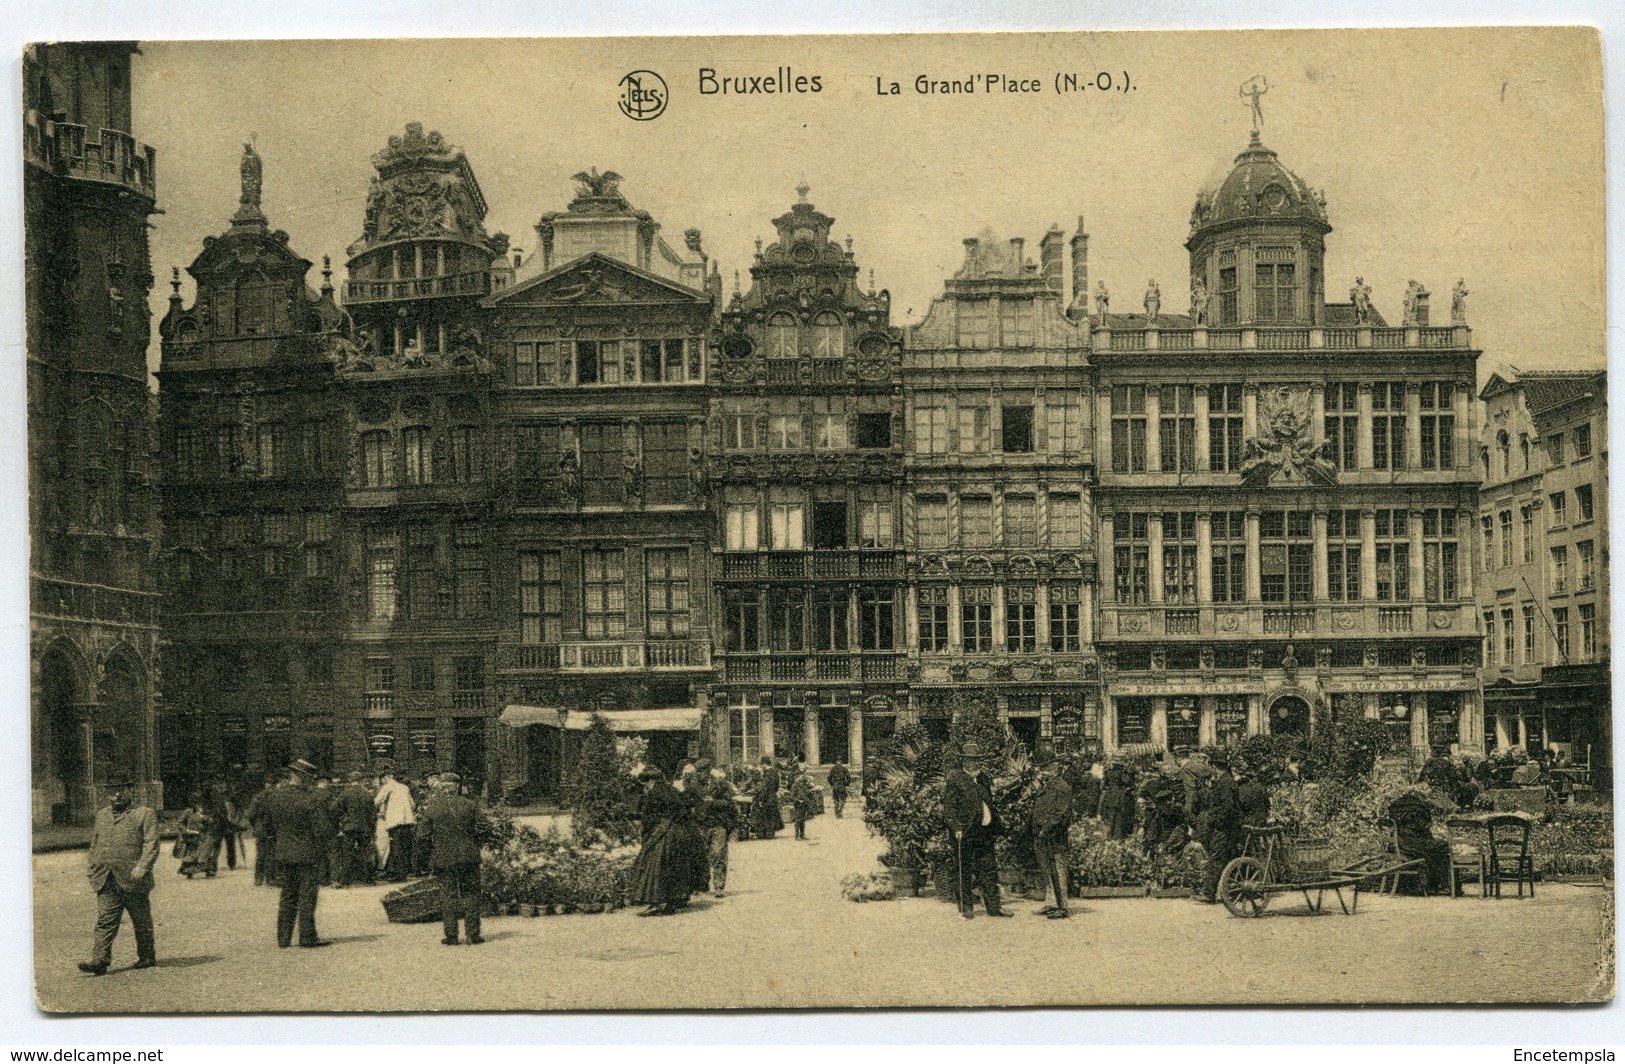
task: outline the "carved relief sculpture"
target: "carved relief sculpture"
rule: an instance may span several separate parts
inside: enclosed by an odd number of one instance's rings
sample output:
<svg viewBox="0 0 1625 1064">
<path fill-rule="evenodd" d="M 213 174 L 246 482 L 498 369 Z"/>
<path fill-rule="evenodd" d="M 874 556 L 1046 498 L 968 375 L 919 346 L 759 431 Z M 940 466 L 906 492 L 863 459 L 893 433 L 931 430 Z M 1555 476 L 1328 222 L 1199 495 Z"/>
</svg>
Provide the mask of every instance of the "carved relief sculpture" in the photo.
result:
<svg viewBox="0 0 1625 1064">
<path fill-rule="evenodd" d="M 1245 442 L 1241 471 L 1244 484 L 1250 487 L 1262 487 L 1277 479 L 1289 483 L 1311 483 L 1325 485 L 1335 483 L 1335 471 L 1330 461 L 1327 443 L 1315 444 L 1311 435 L 1308 393 L 1285 386 L 1260 391 L 1259 404 L 1259 421 L 1263 431 Z"/>
</svg>

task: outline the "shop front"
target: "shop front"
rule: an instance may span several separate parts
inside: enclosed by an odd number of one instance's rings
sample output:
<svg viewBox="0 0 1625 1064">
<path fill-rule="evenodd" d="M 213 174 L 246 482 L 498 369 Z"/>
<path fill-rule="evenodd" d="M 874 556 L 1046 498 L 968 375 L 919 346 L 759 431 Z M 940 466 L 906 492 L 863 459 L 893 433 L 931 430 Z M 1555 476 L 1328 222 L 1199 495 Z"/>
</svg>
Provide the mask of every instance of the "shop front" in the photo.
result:
<svg viewBox="0 0 1625 1064">
<path fill-rule="evenodd" d="M 509 704 L 497 719 L 507 730 L 503 768 L 504 793 L 534 800 L 556 798 L 562 785 L 567 782 L 579 757 L 582 735 L 590 728 L 594 717 L 602 717 L 618 737 L 639 737 L 647 742 L 647 760 L 672 777 L 686 760 L 700 757 L 703 710 L 697 707 L 667 707 L 650 709 L 592 710 Z"/>
</svg>

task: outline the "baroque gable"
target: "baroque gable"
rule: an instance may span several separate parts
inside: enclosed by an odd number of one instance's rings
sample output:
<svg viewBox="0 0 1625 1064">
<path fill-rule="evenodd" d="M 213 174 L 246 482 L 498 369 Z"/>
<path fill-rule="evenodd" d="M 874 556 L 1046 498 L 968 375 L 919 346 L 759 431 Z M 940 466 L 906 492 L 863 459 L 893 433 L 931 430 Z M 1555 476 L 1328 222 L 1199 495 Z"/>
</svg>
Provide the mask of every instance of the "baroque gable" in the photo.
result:
<svg viewBox="0 0 1625 1064">
<path fill-rule="evenodd" d="M 486 306 L 493 308 L 559 308 L 614 305 L 646 305 L 705 302 L 705 295 L 598 253 L 594 252 L 503 291 L 487 300 Z"/>
</svg>

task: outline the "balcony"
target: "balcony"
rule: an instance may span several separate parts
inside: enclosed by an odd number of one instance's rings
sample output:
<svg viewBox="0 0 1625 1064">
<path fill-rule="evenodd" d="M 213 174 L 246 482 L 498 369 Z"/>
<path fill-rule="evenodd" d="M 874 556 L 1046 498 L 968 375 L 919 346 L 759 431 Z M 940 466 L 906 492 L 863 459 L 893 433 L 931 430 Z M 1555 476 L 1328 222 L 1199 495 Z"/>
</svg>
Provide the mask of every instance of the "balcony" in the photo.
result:
<svg viewBox="0 0 1625 1064">
<path fill-rule="evenodd" d="M 1333 350 L 1338 351 L 1417 349 L 1438 350 L 1463 350 L 1471 347 L 1471 332 L 1466 326 L 1444 326 L 1361 327 L 1347 328 L 1249 326 L 1245 327 L 1157 329 L 1095 329 L 1090 337 L 1094 351 L 1137 352 L 1152 350 L 1189 351 L 1227 351 L 1248 350 L 1275 351 Z"/>
<path fill-rule="evenodd" d="M 35 578 L 32 582 L 30 608 L 35 614 L 69 617 L 77 619 L 141 625 L 158 624 L 159 594 L 119 589 L 98 585 Z"/>
<path fill-rule="evenodd" d="M 1268 634 L 1290 634 L 1312 632 L 1315 627 L 1315 611 L 1311 608 L 1267 608 L 1263 610 L 1262 623 L 1263 631 Z"/>
<path fill-rule="evenodd" d="M 770 578 L 803 579 L 807 574 L 807 554 L 797 552 L 775 552 L 768 555 L 766 575 Z"/>
<path fill-rule="evenodd" d="M 1412 612 L 1410 607 L 1378 607 L 1378 632 L 1408 632 L 1412 630 Z"/>
<path fill-rule="evenodd" d="M 856 557 L 847 552 L 814 552 L 811 557 L 811 573 L 814 578 L 825 579 L 850 579 L 856 576 L 858 567 Z"/>
<path fill-rule="evenodd" d="M 25 113 L 24 150 L 26 159 L 70 178 L 121 185 L 150 199 L 155 197 L 155 151 L 122 131 L 102 129 L 97 140 L 88 139 L 88 128 L 78 124 L 55 122 L 36 110 Z"/>
<path fill-rule="evenodd" d="M 393 694 L 388 692 L 373 692 L 364 694 L 364 709 L 370 714 L 386 715 L 393 712 L 394 704 Z"/>
<path fill-rule="evenodd" d="M 1194 635 L 1200 633 L 1200 611 L 1196 609 L 1167 609 L 1164 614 L 1165 633 L 1169 635 Z"/>
<path fill-rule="evenodd" d="M 758 557 L 754 554 L 728 553 L 723 556 L 722 567 L 722 578 L 731 580 L 738 579 L 748 580 L 757 578 L 758 573 Z"/>
<path fill-rule="evenodd" d="M 558 670 L 560 661 L 559 646 L 550 644 L 520 644 L 503 648 L 503 655 L 500 667 L 522 670 Z"/>
<path fill-rule="evenodd" d="M 698 641 L 635 641 L 619 642 L 565 642 L 557 648 L 559 672 L 569 674 L 594 673 L 625 671 L 665 671 L 707 669 L 711 667 L 709 645 Z"/>
<path fill-rule="evenodd" d="M 463 690 L 452 692 L 452 709 L 460 711 L 480 711 L 486 707 L 486 694 L 484 690 Z"/>
<path fill-rule="evenodd" d="M 489 273 L 485 271 L 473 271 L 463 273 L 424 278 L 384 280 L 352 280 L 345 284 L 345 301 L 347 305 L 441 297 L 471 296 L 482 297 L 489 292 Z"/>
</svg>

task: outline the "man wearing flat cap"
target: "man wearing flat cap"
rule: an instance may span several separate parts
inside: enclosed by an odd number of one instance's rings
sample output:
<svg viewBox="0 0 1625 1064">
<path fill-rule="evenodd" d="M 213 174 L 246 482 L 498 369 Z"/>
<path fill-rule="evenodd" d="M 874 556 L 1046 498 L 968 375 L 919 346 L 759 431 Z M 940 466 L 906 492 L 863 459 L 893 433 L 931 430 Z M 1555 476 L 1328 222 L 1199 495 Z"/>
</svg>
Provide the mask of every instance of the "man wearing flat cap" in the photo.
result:
<svg viewBox="0 0 1625 1064">
<path fill-rule="evenodd" d="M 478 840 L 480 813 L 475 803 L 459 793 L 462 778 L 455 772 L 438 773 L 431 793 L 418 811 L 415 830 L 416 851 L 428 854 L 428 864 L 435 877 L 439 891 L 445 945 L 459 945 L 459 918 L 463 921 L 468 945 L 482 944 L 480 912 L 480 845 Z"/>
<path fill-rule="evenodd" d="M 297 759 L 289 767 L 289 784 L 273 792 L 267 800 L 267 814 L 275 841 L 275 857 L 281 878 L 277 925 L 278 947 L 290 947 L 297 922 L 299 945 L 308 949 L 330 944 L 318 936 L 315 921 L 321 870 L 334 829 L 329 815 L 325 792 L 318 792 L 313 785 L 320 771 L 307 760 Z"/>
<path fill-rule="evenodd" d="M 126 778 L 109 785 L 110 804 L 97 813 L 87 857 L 87 875 L 98 904 L 91 960 L 77 965 L 81 971 L 94 976 L 104 975 L 111 962 L 111 950 L 124 913 L 128 911 L 136 941 L 137 958 L 133 969 L 147 969 L 156 965 L 154 935 L 149 895 L 153 885 L 152 869 L 158 854 L 158 823 L 153 809 L 133 801 L 133 787 Z"/>
<path fill-rule="evenodd" d="M 1011 916 L 1002 907 L 996 866 L 995 841 L 1003 828 L 991 790 L 991 780 L 985 770 L 983 753 L 977 743 L 968 740 L 961 749 L 960 766 L 948 769 L 945 778 L 944 810 L 956 864 L 960 913 L 966 920 L 974 916 L 973 884 L 980 890 L 988 915 L 992 917 Z"/>
</svg>

